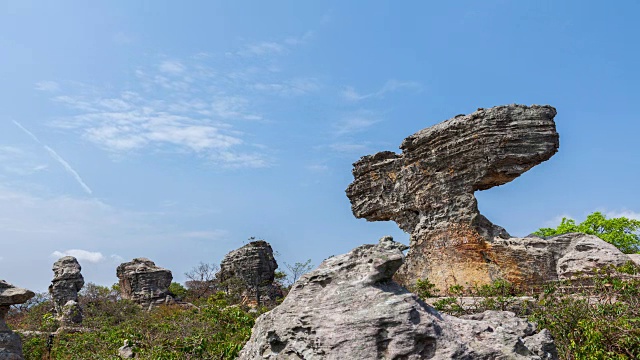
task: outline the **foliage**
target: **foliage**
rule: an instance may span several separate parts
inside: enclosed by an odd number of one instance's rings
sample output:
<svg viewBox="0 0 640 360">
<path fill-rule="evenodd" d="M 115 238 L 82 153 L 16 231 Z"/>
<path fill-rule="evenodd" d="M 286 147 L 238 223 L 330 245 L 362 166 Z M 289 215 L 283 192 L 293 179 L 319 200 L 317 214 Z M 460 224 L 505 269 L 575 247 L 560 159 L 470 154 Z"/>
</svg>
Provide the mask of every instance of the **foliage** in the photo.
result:
<svg viewBox="0 0 640 360">
<path fill-rule="evenodd" d="M 414 286 L 411 287 L 411 291 L 418 295 L 422 299 L 436 297 L 439 290 L 437 289 L 435 284 L 430 282 L 426 277 L 425 279 L 419 279 Z"/>
<path fill-rule="evenodd" d="M 309 259 L 303 263 L 297 262 L 293 265 L 286 263 L 284 264 L 287 268 L 289 273 L 288 278 L 289 285 L 293 285 L 301 276 L 313 269 L 313 265 L 311 263 L 311 259 Z"/>
<path fill-rule="evenodd" d="M 205 263 L 201 262 L 189 271 L 185 273 L 186 279 L 187 277 L 186 286 L 189 292 L 184 295 L 190 299 L 196 299 L 205 298 L 217 292 L 218 290 L 216 282 L 216 274 L 219 270 L 219 265 L 212 263 Z"/>
<path fill-rule="evenodd" d="M 115 359 L 118 349 L 126 339 L 131 343 L 138 359 L 232 359 L 238 356 L 240 350 L 249 337 L 255 320 L 258 315 L 249 312 L 237 305 L 232 305 L 225 293 L 218 293 L 200 301 L 199 307 L 161 306 L 146 312 L 139 306 L 127 300 L 95 299 L 87 303 L 84 313 L 84 326 L 89 330 L 81 332 L 62 332 L 49 339 L 48 333 L 29 336 L 23 339 L 25 359 Z M 45 315 L 38 328 L 43 331 L 50 315 Z M 20 322 L 16 328 L 27 330 Z M 50 327 L 47 332 L 56 330 Z"/>
<path fill-rule="evenodd" d="M 539 329 L 546 328 L 553 334 L 560 359 L 640 359 L 640 269 L 630 262 L 624 266 L 616 268 L 604 268 L 593 277 L 549 283 L 542 287 L 520 289 L 504 280 L 498 280 L 489 285 L 475 286 L 466 289 L 461 286 L 455 286 L 449 289 L 450 296 L 441 298 L 432 303 L 437 310 L 454 315 L 458 315 L 481 312 L 487 310 L 508 310 L 537 323 Z M 423 279 L 423 288 L 430 289 L 428 279 Z M 524 297 L 524 295 L 537 295 L 534 297 Z"/>
<path fill-rule="evenodd" d="M 606 216 L 599 212 L 595 212 L 590 215 L 581 224 L 576 224 L 573 219 L 563 218 L 557 228 L 541 228 L 532 234 L 545 237 L 574 232 L 578 232 L 597 236 L 619 248 L 623 252 L 628 254 L 632 253 L 636 253 L 640 251 L 640 236 L 638 232 L 640 229 L 640 220 L 629 219 L 622 217 L 607 219 Z"/>
<path fill-rule="evenodd" d="M 176 282 L 172 282 L 169 287 L 168 289 L 169 291 L 175 298 L 180 299 L 184 299 L 188 294 L 188 290 L 181 284 Z"/>
</svg>

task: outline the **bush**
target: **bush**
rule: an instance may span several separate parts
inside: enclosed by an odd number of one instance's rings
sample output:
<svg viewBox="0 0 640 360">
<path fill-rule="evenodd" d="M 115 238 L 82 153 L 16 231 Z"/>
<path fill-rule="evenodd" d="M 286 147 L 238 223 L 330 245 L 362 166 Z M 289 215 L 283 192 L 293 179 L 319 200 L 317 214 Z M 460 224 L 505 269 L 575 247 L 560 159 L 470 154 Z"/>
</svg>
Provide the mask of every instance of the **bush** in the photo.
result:
<svg viewBox="0 0 640 360">
<path fill-rule="evenodd" d="M 491 284 L 464 290 L 462 286 L 451 287 L 448 292 L 453 295 L 435 301 L 434 306 L 437 310 L 454 315 L 458 315 L 481 312 L 487 310 L 508 310 L 537 323 L 540 329 L 547 328 L 554 336 L 560 359 L 640 359 L 640 275 L 640 269 L 630 262 L 623 267 L 602 269 L 593 276 L 567 281 L 549 283 L 540 288 L 518 289 L 505 280 L 498 280 Z M 525 295 L 536 295 L 537 299 L 530 301 L 521 299 Z M 475 297 L 471 302 L 463 302 L 463 296 Z M 422 284 L 429 284 L 428 279 L 424 279 Z"/>
<path fill-rule="evenodd" d="M 23 338 L 25 359 L 115 359 L 119 347 L 123 345 L 124 340 L 130 340 L 138 359 L 234 359 L 249 337 L 257 314 L 251 313 L 236 305 L 231 305 L 226 295 L 221 292 L 201 301 L 199 308 L 186 308 L 174 305 L 157 307 L 150 311 L 145 311 L 139 306 L 128 300 L 98 299 L 85 300 L 84 319 L 83 324 L 88 331 L 70 333 L 62 332 L 49 340 L 48 332 Z M 44 330 L 46 319 L 40 319 L 39 330 Z M 23 329 L 25 324 L 19 323 L 17 327 Z M 49 328 L 45 331 L 52 331 L 56 328 Z"/>
</svg>

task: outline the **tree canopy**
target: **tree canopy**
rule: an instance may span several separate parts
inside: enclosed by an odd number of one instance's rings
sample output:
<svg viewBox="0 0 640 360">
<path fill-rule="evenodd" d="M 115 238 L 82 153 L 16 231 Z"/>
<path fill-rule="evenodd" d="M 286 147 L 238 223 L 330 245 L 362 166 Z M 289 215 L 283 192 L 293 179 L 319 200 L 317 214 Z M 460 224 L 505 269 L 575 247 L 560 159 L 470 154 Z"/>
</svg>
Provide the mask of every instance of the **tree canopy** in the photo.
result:
<svg viewBox="0 0 640 360">
<path fill-rule="evenodd" d="M 624 253 L 628 254 L 640 252 L 640 220 L 630 219 L 624 217 L 620 217 L 607 219 L 605 215 L 599 212 L 594 212 L 587 217 L 584 221 L 578 224 L 573 219 L 564 217 L 558 227 L 554 228 L 541 228 L 532 234 L 545 237 L 574 232 L 578 232 L 597 236 L 607 242 L 612 244 L 618 248 Z"/>
</svg>

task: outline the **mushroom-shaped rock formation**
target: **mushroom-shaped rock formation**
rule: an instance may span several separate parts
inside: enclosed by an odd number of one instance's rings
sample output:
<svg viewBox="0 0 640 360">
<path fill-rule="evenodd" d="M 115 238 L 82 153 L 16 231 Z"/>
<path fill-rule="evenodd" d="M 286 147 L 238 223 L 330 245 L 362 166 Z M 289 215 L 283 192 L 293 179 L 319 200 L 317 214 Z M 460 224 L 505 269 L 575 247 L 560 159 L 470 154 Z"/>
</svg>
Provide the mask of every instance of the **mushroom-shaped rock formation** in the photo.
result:
<svg viewBox="0 0 640 360">
<path fill-rule="evenodd" d="M 489 311 L 464 319 L 439 313 L 393 280 L 392 276 L 403 262 L 405 245 L 394 242 L 391 237 L 385 237 L 376 245 L 363 245 L 346 254 L 327 259 L 315 270 L 302 276 L 294 286 L 282 304 L 257 319 L 250 338 L 240 353 L 239 359 L 494 359 L 556 359 L 555 347 L 548 331 L 537 331 L 536 325 L 515 317 L 514 313 Z"/>
<path fill-rule="evenodd" d="M 78 293 L 84 285 L 84 279 L 81 273 L 81 267 L 76 258 L 71 256 L 66 256 L 57 260 L 53 265 L 54 276 L 52 283 L 49 287 L 49 291 L 53 299 L 56 312 L 61 323 L 65 326 L 69 326 L 80 325 L 82 321 L 82 310 L 78 303 Z"/>
<path fill-rule="evenodd" d="M 229 252 L 220 263 L 220 271 L 216 276 L 225 287 L 236 282 L 245 296 L 252 298 L 260 297 L 264 300 L 274 300 L 282 295 L 278 288 L 273 285 L 276 270 L 278 265 L 274 257 L 272 248 L 269 243 L 263 240 L 258 240 L 249 243 L 238 249 Z"/>
<path fill-rule="evenodd" d="M 149 307 L 162 304 L 174 303 L 175 301 L 168 290 L 173 278 L 170 270 L 156 266 L 154 262 L 146 258 L 135 258 L 130 262 L 122 263 L 117 267 L 116 274 L 119 279 L 119 284 L 121 295 L 124 299 L 129 299 L 145 307 Z"/>
<path fill-rule="evenodd" d="M 410 248 L 405 265 L 398 271 L 397 280 L 407 285 L 426 276 L 442 290 L 455 283 L 488 283 L 498 277 L 505 277 L 501 262 L 509 259 L 497 259 L 489 244 L 496 238 L 510 238 L 509 234 L 502 228 L 493 224 L 479 213 L 474 192 L 507 183 L 536 165 L 548 159 L 557 152 L 560 140 L 553 121 L 557 111 L 552 106 L 537 106 L 510 105 L 478 110 L 470 115 L 460 115 L 414 134 L 405 139 L 401 145 L 402 153 L 383 152 L 363 157 L 354 164 L 353 174 L 355 179 L 346 190 L 355 216 L 371 221 L 392 220 L 411 235 Z"/>
<path fill-rule="evenodd" d="M 16 287 L 3 280 L 0 280 L 0 360 L 23 360 L 21 337 L 9 329 L 6 323 L 6 316 L 10 306 L 16 304 L 20 304 L 27 301 L 35 295 L 32 291 Z"/>
</svg>

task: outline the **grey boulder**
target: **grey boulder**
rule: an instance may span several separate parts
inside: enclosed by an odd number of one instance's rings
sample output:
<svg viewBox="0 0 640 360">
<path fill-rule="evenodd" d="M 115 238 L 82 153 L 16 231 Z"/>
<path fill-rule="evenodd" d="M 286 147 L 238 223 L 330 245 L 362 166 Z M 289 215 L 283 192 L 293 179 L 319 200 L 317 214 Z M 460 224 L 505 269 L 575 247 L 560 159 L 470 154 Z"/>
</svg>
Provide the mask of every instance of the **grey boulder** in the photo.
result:
<svg viewBox="0 0 640 360">
<path fill-rule="evenodd" d="M 391 279 L 403 262 L 405 246 L 385 236 L 377 245 L 363 245 L 346 254 L 327 259 L 315 270 L 301 277 L 282 304 L 257 319 L 250 339 L 239 354 L 241 359 L 556 359 L 555 347 L 547 332 L 538 332 L 536 325 L 515 317 L 514 313 L 490 311 L 467 318 L 459 318 L 439 313 Z"/>
</svg>

